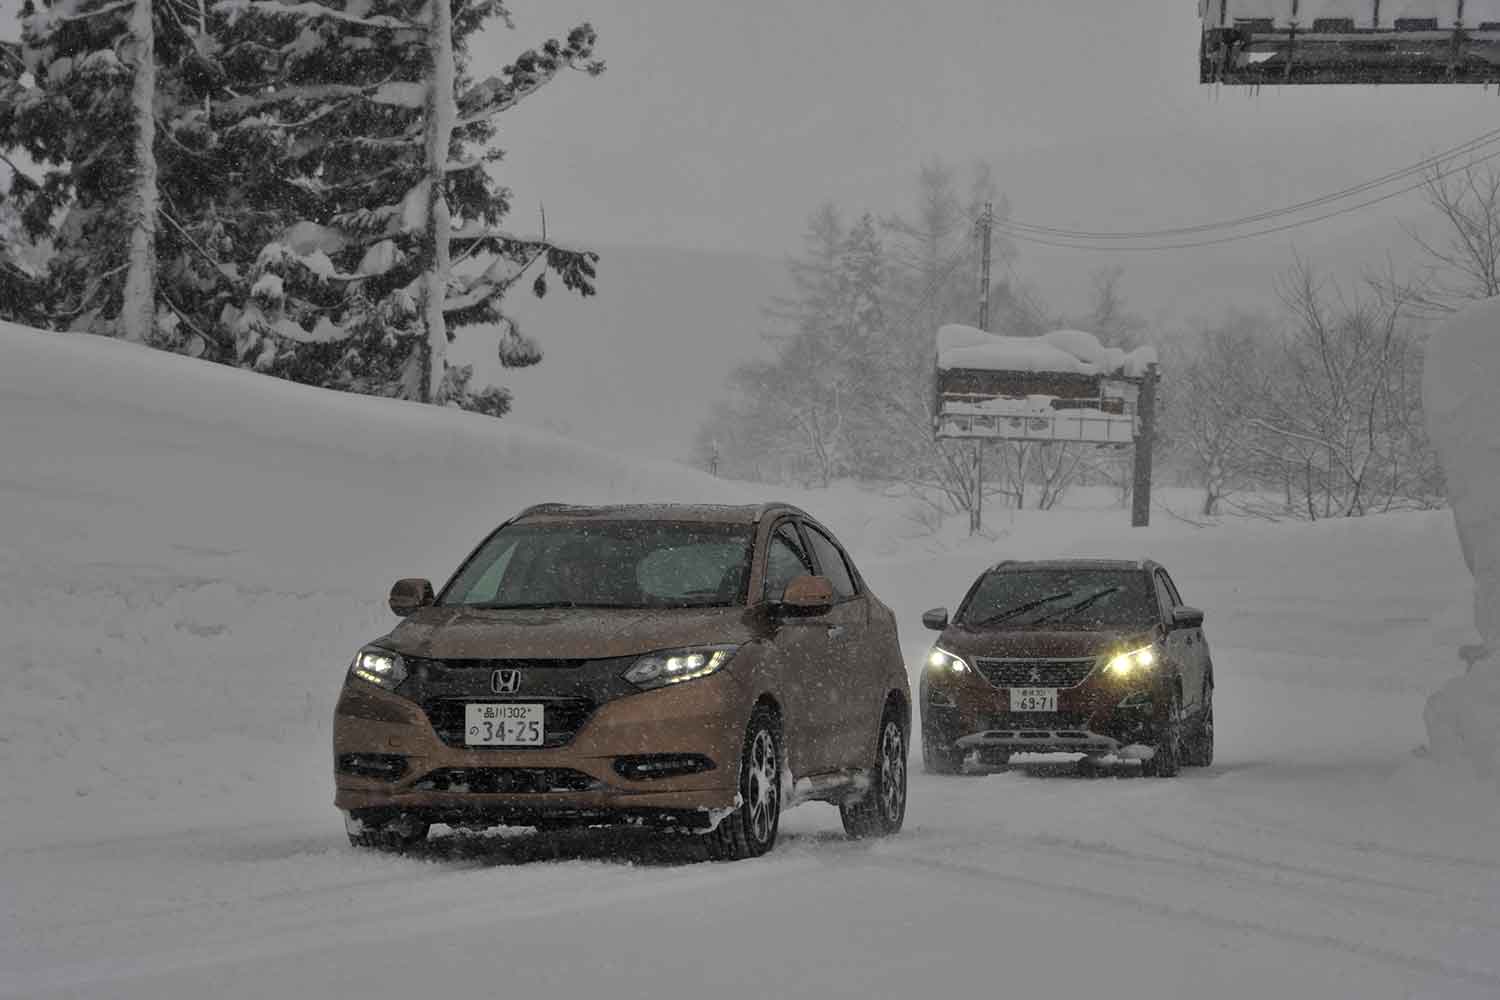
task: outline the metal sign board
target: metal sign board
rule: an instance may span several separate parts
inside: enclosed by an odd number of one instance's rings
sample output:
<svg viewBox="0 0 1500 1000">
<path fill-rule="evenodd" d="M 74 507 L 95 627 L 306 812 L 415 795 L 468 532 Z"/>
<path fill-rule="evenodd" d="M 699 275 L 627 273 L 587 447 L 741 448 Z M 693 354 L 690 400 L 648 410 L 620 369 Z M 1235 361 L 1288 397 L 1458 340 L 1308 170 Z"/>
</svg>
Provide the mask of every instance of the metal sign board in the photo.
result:
<svg viewBox="0 0 1500 1000">
<path fill-rule="evenodd" d="M 1500 83 L 1500 0 L 1199 0 L 1203 30 L 1200 51 L 1201 82 L 1248 85 L 1277 84 Z"/>
</svg>

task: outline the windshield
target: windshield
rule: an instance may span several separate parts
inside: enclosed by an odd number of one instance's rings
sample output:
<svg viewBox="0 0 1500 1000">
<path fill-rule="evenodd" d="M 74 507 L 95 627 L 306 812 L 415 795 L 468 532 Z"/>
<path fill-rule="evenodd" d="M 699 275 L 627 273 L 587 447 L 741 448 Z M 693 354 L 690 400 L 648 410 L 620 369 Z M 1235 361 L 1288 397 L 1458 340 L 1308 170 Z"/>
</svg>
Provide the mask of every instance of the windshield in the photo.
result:
<svg viewBox="0 0 1500 1000">
<path fill-rule="evenodd" d="M 506 527 L 489 539 L 446 589 L 440 605 L 497 608 L 583 607 L 608 608 L 670 608 L 727 606 L 743 602 L 753 540 L 751 526 L 650 521 L 617 521 L 518 525 Z"/>
<path fill-rule="evenodd" d="M 1035 626 L 1094 629 L 1124 627 L 1146 627 L 1156 620 L 1157 613 L 1146 575 L 1138 570 L 1049 569 L 1041 570 L 1004 570 L 986 574 L 962 610 L 960 623 L 968 626 L 1018 627 Z"/>
</svg>

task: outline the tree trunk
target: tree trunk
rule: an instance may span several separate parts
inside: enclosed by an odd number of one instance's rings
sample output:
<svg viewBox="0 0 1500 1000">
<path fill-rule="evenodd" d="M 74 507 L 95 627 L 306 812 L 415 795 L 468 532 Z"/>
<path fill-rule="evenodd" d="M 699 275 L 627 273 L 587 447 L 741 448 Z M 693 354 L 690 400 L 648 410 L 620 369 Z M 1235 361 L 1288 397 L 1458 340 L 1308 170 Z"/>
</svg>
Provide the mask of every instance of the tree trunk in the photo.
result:
<svg viewBox="0 0 1500 1000">
<path fill-rule="evenodd" d="M 445 192 L 446 169 L 457 112 L 455 88 L 456 84 L 452 16 L 449 0 L 433 0 L 428 42 L 430 61 L 428 115 L 426 134 L 426 160 L 429 203 L 426 222 L 429 268 L 423 279 L 427 358 L 424 401 L 439 403 L 445 376 L 448 338 L 443 308 L 447 293 L 451 266 L 451 218 Z"/>
<path fill-rule="evenodd" d="M 158 208 L 157 170 L 154 152 L 155 129 L 154 100 L 156 87 L 155 76 L 154 32 L 151 0 L 135 0 L 129 29 L 137 52 L 132 89 L 132 110 L 135 127 L 134 156 L 134 183 L 131 198 L 131 230 L 128 255 L 128 266 L 119 329 L 124 339 L 139 342 L 149 341 L 154 328 L 156 272 L 155 233 Z"/>
</svg>

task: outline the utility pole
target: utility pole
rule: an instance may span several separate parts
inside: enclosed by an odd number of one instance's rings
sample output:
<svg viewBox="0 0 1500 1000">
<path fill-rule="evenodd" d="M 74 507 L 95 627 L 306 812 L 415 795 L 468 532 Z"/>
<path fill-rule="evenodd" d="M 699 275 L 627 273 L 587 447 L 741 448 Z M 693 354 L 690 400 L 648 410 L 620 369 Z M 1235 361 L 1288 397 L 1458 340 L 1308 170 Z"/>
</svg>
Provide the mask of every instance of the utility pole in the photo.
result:
<svg viewBox="0 0 1500 1000">
<path fill-rule="evenodd" d="M 1134 442 L 1132 499 L 1132 527 L 1148 527 L 1150 520 L 1152 476 L 1152 456 L 1155 440 L 1155 412 L 1159 366 L 1155 363 L 1148 365 L 1145 377 L 1141 385 L 1138 399 L 1139 433 Z"/>
<path fill-rule="evenodd" d="M 992 202 L 986 202 L 984 212 L 978 223 L 981 245 L 981 281 L 978 320 L 978 328 L 988 333 L 991 279 L 991 254 L 993 217 Z M 974 443 L 974 473 L 975 493 L 971 509 L 970 526 L 970 536 L 977 535 L 982 529 L 983 491 L 984 487 L 983 470 L 983 439 L 976 437 Z"/>
</svg>

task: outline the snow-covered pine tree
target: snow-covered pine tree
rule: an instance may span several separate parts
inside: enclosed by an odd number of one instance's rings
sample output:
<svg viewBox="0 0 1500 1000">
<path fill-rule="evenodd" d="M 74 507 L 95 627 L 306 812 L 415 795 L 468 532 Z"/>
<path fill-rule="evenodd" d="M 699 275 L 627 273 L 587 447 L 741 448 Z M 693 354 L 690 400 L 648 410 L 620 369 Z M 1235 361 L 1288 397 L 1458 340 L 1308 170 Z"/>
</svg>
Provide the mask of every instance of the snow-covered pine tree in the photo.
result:
<svg viewBox="0 0 1500 1000">
<path fill-rule="evenodd" d="M 470 369 L 446 363 L 453 330 L 478 323 L 500 327 L 499 358 L 507 367 L 536 363 L 541 353 L 499 309 L 504 294 L 534 268 L 536 294 L 544 293 L 549 270 L 569 289 L 591 295 L 596 255 L 537 236 L 517 236 L 499 227 L 509 208 L 509 192 L 495 183 L 484 167 L 496 159 L 494 118 L 571 66 L 597 74 L 603 66 L 593 60 L 594 31 L 586 25 L 523 55 L 497 75 L 473 85 L 467 74 L 467 39 L 491 20 L 511 21 L 499 0 L 417 6 L 415 0 L 304 1 L 220 0 L 214 9 L 225 17 L 221 62 L 232 98 L 218 103 L 213 116 L 226 132 L 248 132 L 285 151 L 291 172 L 280 208 L 285 224 L 259 254 L 248 282 L 249 299 L 222 314 L 242 362 L 301 381 L 375 394 L 463 405 L 499 415 L 509 406 L 504 390 L 472 391 Z"/>
<path fill-rule="evenodd" d="M 0 146 L 22 150 L 45 170 L 23 207 L 28 231 L 34 238 L 50 233 L 53 218 L 61 218 L 44 282 L 43 312 L 49 324 L 105 332 L 156 343 L 171 339 L 175 324 L 173 296 L 159 275 L 177 242 L 162 237 L 159 226 L 171 199 L 172 162 L 161 162 L 163 149 L 173 149 L 179 108 L 193 103 L 195 93 L 184 70 L 205 42 L 201 17 L 194 26 L 192 0 L 55 0 L 41 4 L 27 0 L 21 10 L 21 41 L 0 58 L 7 66 L 0 103 Z"/>
</svg>

